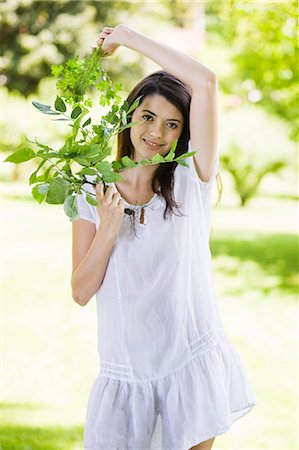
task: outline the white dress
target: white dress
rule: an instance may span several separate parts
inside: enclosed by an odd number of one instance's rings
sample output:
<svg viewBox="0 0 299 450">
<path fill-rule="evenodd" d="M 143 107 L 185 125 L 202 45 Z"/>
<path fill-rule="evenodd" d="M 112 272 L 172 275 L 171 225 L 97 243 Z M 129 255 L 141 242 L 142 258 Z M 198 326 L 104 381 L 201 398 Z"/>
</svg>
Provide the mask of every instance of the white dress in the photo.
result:
<svg viewBox="0 0 299 450">
<path fill-rule="evenodd" d="M 177 166 L 174 175 L 174 196 L 184 216 L 172 215 L 170 219 L 164 220 L 165 199 L 155 194 L 145 209 L 146 223 L 137 225 L 136 236 L 131 232 L 130 217 L 125 215 L 109 261 L 103 282 L 96 295 L 98 322 L 98 347 L 100 359 L 100 371 L 92 387 L 88 403 L 84 435 L 84 449 L 89 450 L 144 450 L 149 449 L 186 450 L 199 443 L 227 431 L 235 420 L 249 412 L 256 403 L 245 368 L 238 353 L 228 340 L 220 318 L 214 289 L 209 236 L 210 225 L 211 191 L 218 169 L 219 159 L 217 154 L 212 174 L 208 182 L 201 181 L 196 172 L 193 157 L 186 159 L 190 167 Z M 80 218 L 93 222 L 98 229 L 100 219 L 95 208 L 87 203 L 83 194 L 78 197 Z M 92 186 L 85 184 L 86 189 L 94 193 Z"/>
</svg>

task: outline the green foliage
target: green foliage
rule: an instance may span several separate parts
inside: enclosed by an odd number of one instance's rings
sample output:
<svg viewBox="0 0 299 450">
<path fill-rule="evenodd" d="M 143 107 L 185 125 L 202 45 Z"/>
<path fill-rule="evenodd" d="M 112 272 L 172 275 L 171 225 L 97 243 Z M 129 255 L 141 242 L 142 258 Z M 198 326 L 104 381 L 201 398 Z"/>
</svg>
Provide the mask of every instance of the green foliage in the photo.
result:
<svg viewBox="0 0 299 450">
<path fill-rule="evenodd" d="M 105 193 L 107 187 L 106 183 L 116 182 L 122 180 L 121 171 L 128 168 L 132 168 L 144 165 L 165 163 L 176 161 L 180 164 L 187 165 L 185 158 L 191 156 L 197 152 L 191 152 L 175 157 L 175 151 L 177 144 L 177 140 L 173 142 L 169 153 L 164 157 L 158 153 L 150 160 L 143 160 L 139 164 L 127 156 L 122 157 L 120 161 L 110 161 L 104 160 L 112 154 L 111 140 L 124 129 L 134 126 L 141 122 L 132 122 L 131 117 L 142 97 L 138 97 L 130 107 L 127 101 L 121 102 L 120 90 L 122 86 L 119 84 L 114 86 L 108 75 L 101 65 L 101 59 L 104 55 L 101 47 L 92 49 L 91 53 L 85 58 L 74 57 L 62 65 L 52 67 L 52 73 L 57 79 L 56 86 L 59 93 L 56 97 L 53 107 L 33 100 L 33 106 L 42 114 L 58 117 L 52 120 L 67 121 L 72 130 L 71 134 L 59 149 L 54 149 L 37 141 L 30 142 L 38 147 L 37 152 L 29 147 L 23 147 L 7 157 L 5 162 L 12 162 L 17 164 L 37 157 L 42 160 L 35 171 L 30 175 L 29 184 L 35 184 L 32 190 L 33 197 L 38 203 L 46 202 L 50 204 L 63 204 L 65 212 L 71 221 L 79 217 L 76 196 L 82 192 L 86 192 L 86 201 L 95 207 L 98 203 L 95 194 L 88 193 L 84 186 L 86 183 L 94 186 L 103 181 Z M 97 123 L 92 123 L 91 117 L 86 118 L 92 105 L 92 99 L 88 97 L 90 88 L 96 88 L 99 93 L 99 104 L 111 107 L 105 116 L 104 114 Z M 39 171 L 46 162 L 48 166 L 43 175 L 38 175 Z M 80 169 L 75 172 L 73 167 L 75 162 Z M 87 176 L 93 176 L 93 181 L 88 180 Z"/>
<path fill-rule="evenodd" d="M 19 163 L 27 161 L 35 157 L 36 155 L 34 151 L 30 148 L 26 147 L 25 148 L 21 148 L 12 154 L 8 156 L 5 160 L 7 162 Z"/>
<path fill-rule="evenodd" d="M 208 31 L 212 31 L 220 35 L 226 45 L 230 47 L 232 54 L 233 71 L 221 79 L 221 85 L 224 92 L 237 94 L 262 107 L 271 113 L 285 120 L 290 129 L 290 138 L 296 142 L 298 138 L 298 124 L 297 119 L 299 114 L 298 91 L 298 81 L 299 77 L 298 64 L 297 36 L 298 24 L 298 3 L 294 1 L 286 2 L 239 2 L 235 0 L 228 2 L 207 2 L 206 11 L 209 18 L 208 25 Z"/>
<path fill-rule="evenodd" d="M 270 161 L 265 161 L 257 167 L 253 167 L 252 159 L 249 154 L 247 157 L 245 153 L 238 145 L 234 144 L 230 147 L 230 151 L 222 156 L 221 161 L 223 168 L 230 172 L 233 179 L 235 189 L 240 199 L 240 206 L 245 206 L 250 199 L 254 197 L 263 178 L 270 173 L 276 173 L 288 165 L 285 160 L 281 159 Z"/>
<path fill-rule="evenodd" d="M 86 29 L 90 40 L 95 39 L 97 33 L 104 24 L 114 26 L 119 22 L 118 17 L 123 11 L 128 12 L 132 11 L 137 12 L 142 9 L 142 2 L 123 2 L 119 0 L 109 0 L 109 2 L 89 0 L 57 0 L 53 1 L 35 0 L 10 0 L 1 2 L 1 49 L 0 70 L 3 75 L 3 81 L 11 91 L 17 91 L 26 96 L 36 91 L 40 80 L 49 75 L 52 64 L 59 64 L 57 71 L 61 70 L 65 61 L 77 52 L 81 54 L 86 51 Z M 132 70 L 137 70 L 135 64 Z M 141 73 L 139 68 L 139 77 Z"/>
<path fill-rule="evenodd" d="M 71 448 L 82 439 L 83 432 L 80 426 L 65 427 L 57 426 L 37 426 L 19 425 L 13 424 L 15 425 L 2 425 L 0 433 L 1 434 L 0 445 L 2 450 L 61 450 Z"/>
</svg>

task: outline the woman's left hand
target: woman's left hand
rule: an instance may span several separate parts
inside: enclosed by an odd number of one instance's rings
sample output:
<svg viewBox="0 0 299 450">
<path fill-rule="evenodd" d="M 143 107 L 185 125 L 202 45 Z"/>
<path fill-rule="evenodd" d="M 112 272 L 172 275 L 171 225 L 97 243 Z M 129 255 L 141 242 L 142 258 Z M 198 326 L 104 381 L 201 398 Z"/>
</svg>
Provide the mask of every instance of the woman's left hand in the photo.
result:
<svg viewBox="0 0 299 450">
<path fill-rule="evenodd" d="M 117 25 L 117 26 L 113 28 L 109 27 L 104 27 L 99 36 L 96 42 L 97 45 L 102 47 L 103 50 L 106 54 L 111 56 L 120 45 L 122 45 L 122 40 L 124 32 L 126 27 L 123 25 Z"/>
</svg>

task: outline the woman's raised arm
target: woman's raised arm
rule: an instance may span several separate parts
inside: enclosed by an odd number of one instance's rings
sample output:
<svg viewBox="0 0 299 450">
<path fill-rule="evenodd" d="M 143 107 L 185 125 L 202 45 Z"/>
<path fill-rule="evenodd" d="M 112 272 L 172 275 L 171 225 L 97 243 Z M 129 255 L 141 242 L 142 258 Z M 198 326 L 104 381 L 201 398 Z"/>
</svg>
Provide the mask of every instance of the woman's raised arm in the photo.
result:
<svg viewBox="0 0 299 450">
<path fill-rule="evenodd" d="M 190 109 L 190 137 L 192 150 L 199 150 L 194 157 L 196 169 L 199 176 L 203 181 L 208 181 L 210 177 L 214 163 L 217 151 L 218 117 L 218 106 L 217 102 L 218 92 L 218 84 L 216 74 L 208 67 L 194 58 L 163 43 L 157 41 L 133 30 L 125 25 L 121 24 L 114 28 L 104 27 L 99 37 L 97 42 L 108 55 L 112 55 L 118 46 L 122 45 L 140 53 L 149 58 L 158 64 L 165 70 L 178 78 L 192 90 L 192 97 Z"/>
</svg>

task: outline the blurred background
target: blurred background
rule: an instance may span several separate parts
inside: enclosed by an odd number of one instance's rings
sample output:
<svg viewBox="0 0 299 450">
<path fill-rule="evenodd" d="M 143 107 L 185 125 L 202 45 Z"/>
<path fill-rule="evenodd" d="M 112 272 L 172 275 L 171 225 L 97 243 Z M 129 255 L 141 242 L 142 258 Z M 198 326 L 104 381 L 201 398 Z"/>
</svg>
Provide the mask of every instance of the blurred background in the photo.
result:
<svg viewBox="0 0 299 450">
<path fill-rule="evenodd" d="M 213 449 L 294 449 L 298 447 L 298 421 L 297 308 L 298 263 L 296 231 L 297 199 L 298 79 L 296 34 L 298 30 L 297 2 L 223 1 L 69 1 L 7 0 L 1 3 L 1 127 L 0 140 L 2 161 L 29 138 L 53 146 L 59 145 L 68 133 L 67 127 L 38 113 L 31 103 L 32 99 L 53 105 L 56 95 L 55 81 L 51 75 L 51 65 L 62 63 L 76 54 L 83 55 L 88 53 L 102 27 L 123 23 L 138 31 L 177 48 L 198 59 L 216 72 L 219 82 L 219 135 L 220 171 L 223 187 L 221 202 L 215 206 L 218 195 L 216 183 L 213 189 L 213 202 L 211 247 L 218 303 L 226 331 L 245 364 L 258 404 L 251 413 L 235 423 L 229 432 L 217 437 Z M 29 177 L 40 161 L 34 159 L 19 165 L 4 163 L 1 169 L 1 271 L 2 279 L 2 386 L 0 444 L 1 450 L 46 450 L 83 449 L 83 431 L 88 395 L 98 371 L 96 308 L 94 298 L 83 309 L 72 300 L 70 287 L 71 269 L 71 223 L 60 205 L 39 204 L 32 198 Z M 114 82 L 122 82 L 124 98 L 139 79 L 161 67 L 129 49 L 120 48 L 102 63 Z"/>
</svg>

